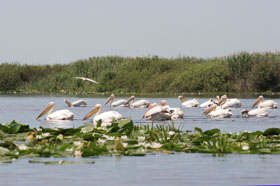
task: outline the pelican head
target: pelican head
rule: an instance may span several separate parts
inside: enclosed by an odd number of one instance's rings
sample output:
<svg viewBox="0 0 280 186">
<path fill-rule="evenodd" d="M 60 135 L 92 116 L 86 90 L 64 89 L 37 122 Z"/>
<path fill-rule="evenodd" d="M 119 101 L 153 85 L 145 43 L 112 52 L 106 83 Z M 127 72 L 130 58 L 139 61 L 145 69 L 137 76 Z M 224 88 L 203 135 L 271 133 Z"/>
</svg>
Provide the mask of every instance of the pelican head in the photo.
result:
<svg viewBox="0 0 280 186">
<path fill-rule="evenodd" d="M 132 95 L 125 104 L 126 105 L 128 105 L 132 100 L 134 103 L 135 98 L 136 97 Z"/>
<path fill-rule="evenodd" d="M 95 109 L 93 109 L 88 113 L 86 114 L 82 120 L 85 120 L 91 117 L 93 114 L 98 113 L 101 111 L 101 104 L 96 104 L 94 108 Z"/>
<path fill-rule="evenodd" d="M 178 96 L 178 99 L 182 102 L 186 102 L 188 100 L 186 99 L 182 96 Z"/>
<path fill-rule="evenodd" d="M 111 101 L 111 103 L 112 105 L 113 99 L 114 101 L 115 96 L 116 95 L 112 94 L 110 96 L 106 101 L 104 105 L 104 106 Z M 111 106 L 111 105 L 110 105 L 110 106 Z"/>
<path fill-rule="evenodd" d="M 252 106 L 252 108 L 253 108 L 263 100 L 263 96 L 259 96 L 255 102 Z"/>
<path fill-rule="evenodd" d="M 241 111 L 242 117 L 248 117 L 249 115 L 248 114 L 249 110 L 245 109 L 244 109 Z"/>
<path fill-rule="evenodd" d="M 44 115 L 48 112 L 54 109 L 54 102 L 49 102 L 45 109 L 37 116 L 36 120 L 43 116 Z"/>
<path fill-rule="evenodd" d="M 166 100 L 162 100 L 160 103 L 161 106 L 166 106 Z"/>
<path fill-rule="evenodd" d="M 213 111 L 215 111 L 217 106 L 217 105 L 214 104 L 212 105 L 203 112 L 204 115 L 207 115 Z"/>
</svg>

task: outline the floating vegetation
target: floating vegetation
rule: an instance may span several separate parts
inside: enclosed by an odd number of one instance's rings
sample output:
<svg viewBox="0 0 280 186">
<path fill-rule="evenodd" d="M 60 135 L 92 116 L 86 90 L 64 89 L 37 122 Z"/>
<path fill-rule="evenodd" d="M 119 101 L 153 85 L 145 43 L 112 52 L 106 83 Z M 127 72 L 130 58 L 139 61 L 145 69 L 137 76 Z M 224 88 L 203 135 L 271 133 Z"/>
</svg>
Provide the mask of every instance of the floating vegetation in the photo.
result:
<svg viewBox="0 0 280 186">
<path fill-rule="evenodd" d="M 198 127 L 193 131 L 185 131 L 173 125 L 164 126 L 160 125 L 133 125 L 133 121 L 129 119 L 114 120 L 111 126 L 102 127 L 100 122 L 95 129 L 92 124 L 90 124 L 77 128 L 56 128 L 52 129 L 43 127 L 30 129 L 29 126 L 15 121 L 8 123 L 0 124 L 0 163 L 11 163 L 20 157 L 30 158 L 30 163 L 40 163 L 54 165 L 75 164 L 81 162 L 77 161 L 70 162 L 64 161 L 39 161 L 31 159 L 38 157 L 83 157 L 120 155 L 129 156 L 144 156 L 149 153 L 159 152 L 168 153 L 182 152 L 191 153 L 230 153 L 253 154 L 280 154 L 280 128 L 269 128 L 263 132 L 259 131 L 253 132 L 236 132 L 232 133 L 222 132 L 218 129 L 214 129 L 203 131 Z M 93 161 L 87 162 L 93 164 Z"/>
</svg>

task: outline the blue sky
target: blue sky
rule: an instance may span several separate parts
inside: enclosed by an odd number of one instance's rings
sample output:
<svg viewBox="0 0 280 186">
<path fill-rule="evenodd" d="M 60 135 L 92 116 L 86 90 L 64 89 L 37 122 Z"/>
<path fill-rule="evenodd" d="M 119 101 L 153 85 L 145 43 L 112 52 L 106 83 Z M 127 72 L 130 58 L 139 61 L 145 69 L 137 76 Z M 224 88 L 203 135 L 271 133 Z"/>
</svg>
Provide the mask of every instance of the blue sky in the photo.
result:
<svg viewBox="0 0 280 186">
<path fill-rule="evenodd" d="M 50 0 L 46 1 L 40 0 L 2 0 L 0 4 L 0 62 L 18 62 L 22 64 L 43 64 L 66 63 L 95 56 L 102 56 L 113 55 L 134 57 L 139 56 L 157 55 L 161 57 L 193 56 L 206 58 L 217 56 L 225 56 L 242 51 L 255 52 L 269 51 L 273 52 L 280 49 L 280 26 L 279 22 L 280 14 L 280 1 L 274 0 L 101 0 Z"/>
</svg>

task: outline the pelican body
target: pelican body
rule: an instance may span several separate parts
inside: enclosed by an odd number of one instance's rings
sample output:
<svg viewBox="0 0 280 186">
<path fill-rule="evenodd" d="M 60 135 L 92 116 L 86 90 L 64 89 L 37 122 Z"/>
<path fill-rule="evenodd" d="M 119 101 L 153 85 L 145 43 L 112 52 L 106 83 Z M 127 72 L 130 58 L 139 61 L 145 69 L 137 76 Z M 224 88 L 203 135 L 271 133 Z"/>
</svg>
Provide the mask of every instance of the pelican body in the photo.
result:
<svg viewBox="0 0 280 186">
<path fill-rule="evenodd" d="M 137 101 L 131 104 L 130 105 L 131 108 L 147 108 L 149 105 L 151 103 L 147 100 L 140 100 L 138 101 Z"/>
<path fill-rule="evenodd" d="M 223 108 L 236 108 L 241 107 L 242 104 L 241 103 L 239 99 L 235 98 L 227 98 L 227 95 L 223 95 L 220 99 L 218 95 L 216 98 L 216 102 L 217 100 L 218 102 L 222 100 L 222 99 L 226 99 L 226 101 L 223 105 Z"/>
<path fill-rule="evenodd" d="M 151 104 L 149 107 L 149 108 L 144 114 L 142 118 L 146 117 L 150 119 L 148 120 L 157 121 L 174 120 L 176 120 L 182 118 L 183 118 L 184 114 L 182 110 L 181 109 L 177 107 L 175 108 L 171 108 L 170 106 L 166 105 L 166 101 L 164 100 L 162 100 L 160 104 L 161 105 Z"/>
<path fill-rule="evenodd" d="M 168 113 L 168 106 L 156 105 L 151 105 L 151 109 L 150 107 L 144 114 L 142 118 L 148 118 L 149 120 L 156 121 L 162 121 L 169 120 L 171 119 L 171 115 L 172 114 Z"/>
<path fill-rule="evenodd" d="M 278 107 L 277 103 L 272 100 L 269 100 L 263 101 L 263 96 L 259 96 L 255 102 L 252 106 L 253 109 L 257 104 L 259 104 L 258 107 L 259 108 L 274 109 L 276 109 Z"/>
<path fill-rule="evenodd" d="M 204 107 L 208 107 L 214 103 L 211 97 L 209 100 L 201 104 L 200 105 L 199 107 L 203 108 Z"/>
<path fill-rule="evenodd" d="M 101 104 L 96 104 L 94 109 L 89 112 L 83 119 L 84 120 L 88 119 L 90 117 L 94 114 L 96 113 L 95 117 L 93 119 L 93 123 L 95 127 L 97 123 L 100 119 L 102 121 L 101 126 L 109 126 L 111 125 L 113 120 L 117 120 L 123 118 L 121 114 L 119 112 L 113 111 L 109 111 L 101 113 Z"/>
<path fill-rule="evenodd" d="M 178 99 L 182 102 L 182 106 L 186 108 L 197 107 L 199 103 L 196 99 L 188 100 L 186 99 L 182 96 L 178 96 Z"/>
<path fill-rule="evenodd" d="M 264 108 L 258 108 L 256 109 L 250 110 L 250 111 L 246 109 L 244 109 L 240 112 L 242 113 L 242 117 L 265 117 L 269 116 L 269 113 L 265 111 L 267 110 Z"/>
<path fill-rule="evenodd" d="M 74 102 L 72 102 L 72 103 L 65 99 L 64 98 L 64 102 L 69 106 L 67 107 L 86 107 L 87 106 L 87 102 L 83 100 L 78 100 Z"/>
<path fill-rule="evenodd" d="M 114 98 L 115 98 L 114 94 L 111 94 L 110 96 L 106 101 L 104 105 L 105 105 L 111 101 L 110 107 L 117 107 L 121 106 L 125 107 L 130 105 L 129 104 L 132 100 L 133 102 L 135 98 L 136 97 L 132 96 L 127 100 L 119 100 L 115 102 L 113 102 Z"/>
<path fill-rule="evenodd" d="M 232 114 L 229 109 L 223 109 L 221 106 L 213 105 L 207 109 L 202 113 L 205 115 L 209 115 L 211 119 L 229 118 L 232 117 Z"/>
<path fill-rule="evenodd" d="M 54 108 L 54 102 L 50 102 L 44 110 L 37 116 L 36 120 L 43 116 L 44 115 L 48 112 L 46 119 L 47 120 L 73 120 L 74 116 L 74 115 L 70 110 L 66 109 L 60 110 L 53 112 Z"/>
</svg>

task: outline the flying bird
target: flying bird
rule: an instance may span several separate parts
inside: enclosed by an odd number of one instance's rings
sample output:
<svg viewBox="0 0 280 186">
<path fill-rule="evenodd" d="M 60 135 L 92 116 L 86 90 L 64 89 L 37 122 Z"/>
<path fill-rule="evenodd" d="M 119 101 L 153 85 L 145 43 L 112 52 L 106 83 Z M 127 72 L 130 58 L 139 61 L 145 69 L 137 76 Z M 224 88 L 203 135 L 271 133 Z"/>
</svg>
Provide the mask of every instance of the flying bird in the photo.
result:
<svg viewBox="0 0 280 186">
<path fill-rule="evenodd" d="M 83 77 L 75 77 L 75 79 L 80 79 L 85 81 L 89 81 L 97 84 L 100 83 L 96 81 L 89 78 Z"/>
</svg>

